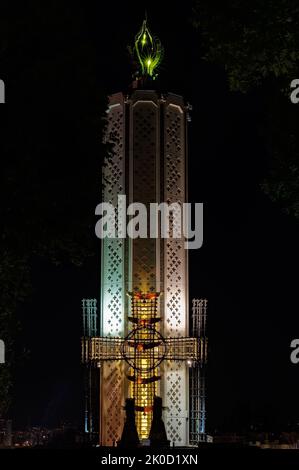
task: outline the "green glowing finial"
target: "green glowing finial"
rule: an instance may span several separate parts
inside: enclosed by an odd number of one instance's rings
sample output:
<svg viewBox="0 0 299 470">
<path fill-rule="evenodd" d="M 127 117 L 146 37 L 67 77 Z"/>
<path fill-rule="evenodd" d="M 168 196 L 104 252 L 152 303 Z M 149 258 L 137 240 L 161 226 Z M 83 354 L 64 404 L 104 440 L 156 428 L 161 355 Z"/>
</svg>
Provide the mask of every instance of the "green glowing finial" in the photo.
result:
<svg viewBox="0 0 299 470">
<path fill-rule="evenodd" d="M 157 77 L 157 69 L 162 60 L 163 54 L 163 48 L 160 41 L 157 37 L 152 36 L 147 26 L 147 19 L 145 19 L 140 30 L 135 38 L 134 51 L 137 57 L 139 63 L 140 69 L 140 73 L 143 77 L 148 76 L 154 79 Z"/>
</svg>

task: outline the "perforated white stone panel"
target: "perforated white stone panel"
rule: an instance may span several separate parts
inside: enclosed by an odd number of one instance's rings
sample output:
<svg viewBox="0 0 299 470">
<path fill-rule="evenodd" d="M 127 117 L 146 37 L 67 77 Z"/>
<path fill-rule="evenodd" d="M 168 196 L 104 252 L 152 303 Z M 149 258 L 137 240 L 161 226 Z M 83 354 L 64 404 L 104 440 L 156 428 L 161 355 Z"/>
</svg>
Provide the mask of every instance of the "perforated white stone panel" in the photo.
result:
<svg viewBox="0 0 299 470">
<path fill-rule="evenodd" d="M 102 395 L 101 400 L 101 406 L 100 410 L 101 416 L 100 443 L 103 445 L 112 446 L 120 439 L 124 422 L 124 414 L 123 410 L 124 400 L 124 375 L 125 373 L 123 361 L 103 362 L 101 373 L 101 391 Z"/>
<path fill-rule="evenodd" d="M 101 334 L 105 336 L 123 336 L 124 330 L 124 298 L 125 294 L 124 277 L 124 240 L 119 238 L 105 238 L 102 243 L 101 303 Z M 103 180 L 103 201 L 111 203 L 116 208 L 118 201 L 118 195 L 125 194 L 125 173 L 124 142 L 125 130 L 124 109 L 123 96 L 120 94 L 112 97 L 110 102 L 110 106 L 108 112 L 108 124 L 106 134 L 107 141 L 113 145 L 113 153 L 105 158 L 102 178 Z M 117 216 L 115 222 L 117 222 Z"/>
<path fill-rule="evenodd" d="M 188 285 L 187 262 L 187 252 L 184 247 L 184 238 L 172 238 L 172 232 L 170 238 L 165 240 L 164 247 L 164 336 L 179 337 L 188 336 Z M 170 204 L 175 203 L 183 204 L 186 200 L 186 143 L 185 139 L 186 127 L 185 109 L 181 98 L 171 95 L 167 98 L 164 108 L 164 197 L 166 202 Z M 188 445 L 188 440 L 188 403 L 189 385 L 188 370 L 185 363 L 179 362 L 175 363 L 167 362 L 164 367 L 164 374 L 163 383 L 165 410 L 164 417 L 168 438 L 177 445 Z"/>
<path fill-rule="evenodd" d="M 105 238 L 102 242 L 101 292 L 100 335 L 110 337 L 123 337 L 125 332 L 125 248 L 123 239 L 114 238 Z M 125 117 L 124 102 L 122 94 L 118 94 L 111 97 L 108 113 L 108 124 L 106 134 L 106 140 L 113 144 L 113 152 L 105 158 L 103 172 L 103 201 L 112 203 L 117 208 L 118 196 L 125 193 L 125 156 L 124 152 L 125 140 Z M 100 442 L 104 445 L 112 445 L 114 441 L 120 438 L 123 424 L 122 410 L 125 400 L 124 392 L 125 382 L 124 365 L 119 361 L 102 364 L 100 383 L 101 404 L 100 421 Z"/>
<path fill-rule="evenodd" d="M 178 363 L 167 361 L 164 373 L 164 386 L 165 390 L 164 403 L 163 403 L 167 410 L 164 413 L 164 420 L 168 439 L 177 446 L 180 445 L 187 445 L 187 440 L 188 430 L 187 426 L 188 424 L 187 420 L 188 414 L 188 392 L 186 387 L 186 383 L 188 379 L 186 366 Z"/>
</svg>

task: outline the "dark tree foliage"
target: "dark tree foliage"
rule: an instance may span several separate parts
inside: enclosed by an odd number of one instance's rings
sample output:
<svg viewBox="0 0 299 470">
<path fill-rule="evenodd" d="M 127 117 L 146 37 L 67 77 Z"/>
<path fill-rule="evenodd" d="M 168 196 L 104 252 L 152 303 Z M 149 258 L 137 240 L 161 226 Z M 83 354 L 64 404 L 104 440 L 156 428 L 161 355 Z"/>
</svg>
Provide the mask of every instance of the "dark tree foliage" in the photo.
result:
<svg viewBox="0 0 299 470">
<path fill-rule="evenodd" d="M 37 1 L 19 2 L 16 7 L 10 2 L 1 5 L 0 24 L 0 77 L 6 82 L 6 102 L 1 131 L 1 218 L 3 225 L 0 244 L 0 338 L 6 342 L 6 364 L 0 368 L 0 415 L 4 416 L 9 407 L 12 381 L 12 366 L 16 359 L 14 355 L 14 339 L 20 325 L 16 314 L 18 304 L 28 297 L 31 291 L 30 267 L 34 257 L 44 256 L 56 263 L 71 262 L 80 265 L 94 250 L 94 207 L 100 200 L 100 170 L 104 147 L 101 142 L 106 104 L 104 92 L 97 87 L 95 67 L 96 53 L 90 32 L 89 19 L 81 3 L 80 7 L 73 2 L 69 4 L 56 0 L 46 3 Z"/>
<path fill-rule="evenodd" d="M 230 88 L 233 91 L 248 93 L 255 89 L 263 105 L 264 112 L 259 124 L 261 133 L 269 154 L 269 169 L 267 177 L 261 184 L 265 192 L 287 212 L 299 218 L 299 105 L 292 104 L 290 100 L 290 83 L 295 78 L 299 78 L 299 5 L 297 0 L 253 0 L 249 2 L 242 0 L 194 0 L 193 23 L 200 33 L 200 39 L 206 60 L 221 65 L 226 71 Z"/>
</svg>

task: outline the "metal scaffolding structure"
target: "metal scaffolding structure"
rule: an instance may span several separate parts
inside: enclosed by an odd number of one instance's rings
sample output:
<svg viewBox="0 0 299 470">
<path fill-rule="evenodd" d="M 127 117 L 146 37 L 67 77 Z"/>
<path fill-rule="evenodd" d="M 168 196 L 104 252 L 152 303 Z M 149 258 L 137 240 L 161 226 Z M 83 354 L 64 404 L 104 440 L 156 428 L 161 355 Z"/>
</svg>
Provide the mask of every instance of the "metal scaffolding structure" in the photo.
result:
<svg viewBox="0 0 299 470">
<path fill-rule="evenodd" d="M 129 365 L 131 373 L 126 376 L 133 388 L 132 396 L 136 399 L 135 409 L 144 416 L 152 411 L 152 400 L 156 394 L 155 383 L 161 379 L 159 366 L 164 361 L 184 361 L 189 369 L 189 408 L 190 412 L 189 429 L 189 444 L 194 445 L 206 440 L 205 424 L 206 420 L 206 371 L 208 342 L 206 333 L 207 299 L 192 299 L 192 311 L 190 337 L 164 337 L 155 327 L 156 322 L 152 319 L 160 319 L 152 312 L 142 311 L 143 317 L 137 309 L 132 309 L 133 316 L 128 319 L 135 326 L 126 337 L 97 337 L 97 314 L 96 299 L 84 299 L 82 303 L 83 309 L 83 323 L 84 335 L 82 339 L 82 362 L 86 367 L 85 410 L 85 432 L 92 436 L 96 435 L 98 428 L 97 419 L 95 419 L 99 392 L 99 380 L 98 371 L 104 362 L 124 361 Z M 145 402 L 144 393 L 148 387 L 147 406 L 143 406 Z M 139 398 L 139 391 L 144 394 Z"/>
<path fill-rule="evenodd" d="M 84 378 L 84 430 L 90 441 L 91 442 L 96 442 L 98 438 L 99 426 L 99 419 L 98 421 L 99 409 L 98 403 L 99 397 L 99 378 L 97 370 L 92 362 L 85 363 Z M 97 303 L 96 299 L 83 299 L 82 302 L 83 324 L 83 334 L 86 341 L 97 335 Z M 82 343 L 82 356 L 85 345 Z"/>
<path fill-rule="evenodd" d="M 96 366 L 98 362 L 105 361 L 114 361 L 126 359 L 127 361 L 134 360 L 134 353 L 133 344 L 126 339 L 118 338 L 96 337 L 82 337 L 82 363 L 92 363 Z M 206 351 L 206 343 L 202 338 L 190 337 L 183 337 L 179 338 L 164 338 L 158 343 L 154 344 L 154 351 L 156 359 L 180 361 L 190 361 L 198 363 L 205 361 Z M 144 338 L 143 342 L 144 346 L 144 350 L 142 354 L 142 360 L 148 360 L 151 353 L 151 350 L 145 346 L 150 345 L 150 340 Z"/>
<path fill-rule="evenodd" d="M 189 443 L 192 445 L 196 445 L 200 442 L 206 441 L 206 376 L 207 354 L 208 339 L 207 336 L 207 299 L 192 299 L 192 306 L 191 329 L 191 335 L 201 339 L 201 360 L 194 363 L 190 370 L 189 376 L 190 386 L 190 414 Z"/>
</svg>

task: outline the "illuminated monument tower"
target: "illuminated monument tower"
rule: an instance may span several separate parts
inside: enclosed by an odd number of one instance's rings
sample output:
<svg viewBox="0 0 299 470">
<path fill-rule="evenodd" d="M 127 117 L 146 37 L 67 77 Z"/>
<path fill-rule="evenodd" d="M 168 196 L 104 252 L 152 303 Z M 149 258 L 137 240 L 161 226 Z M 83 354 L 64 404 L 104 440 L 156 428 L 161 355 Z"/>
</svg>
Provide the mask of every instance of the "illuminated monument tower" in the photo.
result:
<svg viewBox="0 0 299 470">
<path fill-rule="evenodd" d="M 124 406 L 127 398 L 134 399 L 135 419 L 137 431 L 141 442 L 151 437 L 153 432 L 154 397 L 162 397 L 163 417 L 168 440 L 176 445 L 195 444 L 205 436 L 205 381 L 204 372 L 207 354 L 206 325 L 206 300 L 194 300 L 189 322 L 188 271 L 188 250 L 184 249 L 184 238 L 173 238 L 171 229 L 169 238 L 106 238 L 102 240 L 101 293 L 99 331 L 96 322 L 96 300 L 83 299 L 84 331 L 82 354 L 87 371 L 86 380 L 86 404 L 85 429 L 87 433 L 99 432 L 101 445 L 112 445 L 120 440 L 124 426 L 125 416 Z M 113 152 L 105 159 L 103 171 L 103 200 L 117 206 L 120 195 L 126 195 L 128 204 L 135 202 L 146 204 L 166 202 L 183 204 L 187 199 L 187 133 L 188 109 L 182 97 L 170 93 L 163 95 L 155 91 L 156 72 L 162 57 L 162 49 L 160 41 L 152 36 L 145 21 L 135 39 L 134 53 L 138 68 L 135 76 L 134 89 L 130 94 L 118 93 L 110 96 L 106 140 L 113 143 Z M 124 229 L 125 221 L 116 216 L 116 230 Z M 97 416 L 98 410 L 100 418 L 97 431 Z"/>
</svg>

